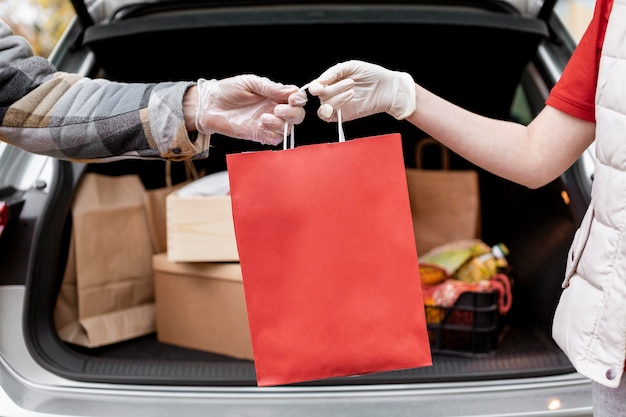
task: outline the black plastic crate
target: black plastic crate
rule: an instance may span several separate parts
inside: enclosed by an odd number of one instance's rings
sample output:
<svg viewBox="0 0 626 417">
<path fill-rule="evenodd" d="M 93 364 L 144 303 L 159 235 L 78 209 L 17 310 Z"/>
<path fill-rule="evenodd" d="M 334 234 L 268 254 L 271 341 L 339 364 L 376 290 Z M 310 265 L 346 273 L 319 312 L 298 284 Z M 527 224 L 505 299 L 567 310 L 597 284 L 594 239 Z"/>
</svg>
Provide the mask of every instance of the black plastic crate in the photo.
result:
<svg viewBox="0 0 626 417">
<path fill-rule="evenodd" d="M 432 353 L 472 356 L 489 354 L 494 352 L 497 348 L 501 326 L 501 317 L 498 304 L 498 292 L 493 290 L 482 292 L 463 292 L 452 307 L 425 305 L 426 316 L 431 348 Z"/>
</svg>

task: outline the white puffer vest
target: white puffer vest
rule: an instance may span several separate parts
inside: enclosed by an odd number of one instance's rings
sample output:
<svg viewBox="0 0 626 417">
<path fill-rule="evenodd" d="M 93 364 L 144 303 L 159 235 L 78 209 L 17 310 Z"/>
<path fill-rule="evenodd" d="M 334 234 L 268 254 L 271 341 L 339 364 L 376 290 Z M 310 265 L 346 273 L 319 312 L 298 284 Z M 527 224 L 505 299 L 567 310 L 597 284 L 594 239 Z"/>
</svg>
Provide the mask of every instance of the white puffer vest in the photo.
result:
<svg viewBox="0 0 626 417">
<path fill-rule="evenodd" d="M 615 0 L 609 19 L 600 64 L 596 97 L 596 160 L 591 203 L 575 236 L 568 256 L 564 290 L 555 314 L 553 336 L 578 371 L 591 379 L 609 387 L 617 387 L 624 371 L 626 351 L 626 0 Z"/>
</svg>

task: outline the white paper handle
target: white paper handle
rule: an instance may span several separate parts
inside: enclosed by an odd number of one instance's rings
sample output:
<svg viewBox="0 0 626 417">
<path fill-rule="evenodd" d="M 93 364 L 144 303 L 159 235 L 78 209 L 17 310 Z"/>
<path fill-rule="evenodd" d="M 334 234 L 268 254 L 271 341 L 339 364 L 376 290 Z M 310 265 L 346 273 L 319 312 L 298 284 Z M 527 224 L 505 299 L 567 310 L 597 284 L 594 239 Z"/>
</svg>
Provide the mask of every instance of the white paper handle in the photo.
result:
<svg viewBox="0 0 626 417">
<path fill-rule="evenodd" d="M 295 146 L 295 134 L 294 125 L 290 125 L 286 122 L 284 128 L 283 146 L 283 150 L 289 149 L 293 149 Z M 342 125 L 341 109 L 337 109 L 338 129 L 338 142 L 345 142 L 345 137 Z"/>
<path fill-rule="evenodd" d="M 345 137 L 342 125 L 342 116 L 341 109 L 337 109 L 337 113 L 338 131 L 339 142 L 343 142 L 345 141 Z"/>
<path fill-rule="evenodd" d="M 283 146 L 283 150 L 289 149 L 293 149 L 295 146 L 295 134 L 294 125 L 290 125 L 286 122 L 284 128 Z M 341 109 L 337 109 L 338 135 L 338 142 L 345 142 L 345 136 L 342 125 L 342 120 Z M 300 87 L 300 90 L 306 90 L 310 86 L 310 82 Z M 288 137 L 290 138 L 289 143 L 287 142 Z"/>
</svg>

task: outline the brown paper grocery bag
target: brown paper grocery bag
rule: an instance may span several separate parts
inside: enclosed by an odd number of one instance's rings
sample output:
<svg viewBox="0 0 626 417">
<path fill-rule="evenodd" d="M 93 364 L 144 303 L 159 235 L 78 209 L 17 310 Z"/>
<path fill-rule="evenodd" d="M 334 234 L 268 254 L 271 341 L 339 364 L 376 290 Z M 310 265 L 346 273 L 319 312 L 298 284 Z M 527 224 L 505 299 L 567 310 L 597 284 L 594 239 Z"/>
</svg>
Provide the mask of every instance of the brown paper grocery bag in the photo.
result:
<svg viewBox="0 0 626 417">
<path fill-rule="evenodd" d="M 57 330 L 62 340 L 88 347 L 98 347 L 155 332 L 154 301 L 152 258 L 153 251 L 143 198 L 144 188 L 138 176 L 132 175 L 112 177 L 89 173 L 81 180 L 72 207 L 73 228 L 71 249 L 54 316 Z"/>
<path fill-rule="evenodd" d="M 200 175 L 190 159 L 183 161 L 185 168 L 186 180 L 175 184 L 172 179 L 172 161 L 165 161 L 165 187 L 158 188 L 144 191 L 144 200 L 153 247 L 154 253 L 159 253 L 167 251 L 166 205 L 166 197 L 173 192 L 181 188 L 192 181 L 198 179 Z"/>
<path fill-rule="evenodd" d="M 415 237 L 418 253 L 423 254 L 431 249 L 449 242 L 480 237 L 480 202 L 478 172 L 471 170 L 451 170 L 449 166 L 449 150 L 431 138 L 426 138 L 419 141 L 416 150 L 416 169 L 410 168 L 406 170 Z M 437 146 L 441 154 L 441 169 L 422 169 L 424 146 Z"/>
</svg>

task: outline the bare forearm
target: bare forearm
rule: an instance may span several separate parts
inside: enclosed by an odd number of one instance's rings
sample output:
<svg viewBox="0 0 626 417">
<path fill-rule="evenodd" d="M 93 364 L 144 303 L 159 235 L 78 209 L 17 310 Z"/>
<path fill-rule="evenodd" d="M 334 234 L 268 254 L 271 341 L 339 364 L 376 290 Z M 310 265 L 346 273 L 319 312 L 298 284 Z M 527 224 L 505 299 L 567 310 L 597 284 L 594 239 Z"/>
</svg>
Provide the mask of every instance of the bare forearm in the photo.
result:
<svg viewBox="0 0 626 417">
<path fill-rule="evenodd" d="M 183 115 L 187 131 L 192 132 L 197 130 L 195 121 L 198 102 L 197 86 L 195 85 L 187 89 L 183 97 Z"/>
<path fill-rule="evenodd" d="M 567 169 L 593 140 L 594 125 L 567 115 L 548 106 L 528 127 L 517 123 L 484 117 L 465 110 L 431 93 L 420 86 L 416 86 L 417 110 L 407 120 L 441 142 L 455 152 L 481 167 L 497 175 L 532 188 L 538 187 L 551 181 Z M 565 146 L 564 142 L 574 141 L 573 146 Z M 552 126 L 563 127 L 557 130 Z"/>
<path fill-rule="evenodd" d="M 467 111 L 433 94 L 417 85 L 417 110 L 408 120 L 455 152 L 481 167 L 496 174 L 517 182 L 527 180 L 526 174 L 529 169 L 528 164 L 535 160 L 532 156 L 531 144 L 527 139 L 527 127 L 506 121 L 490 119 Z"/>
</svg>

